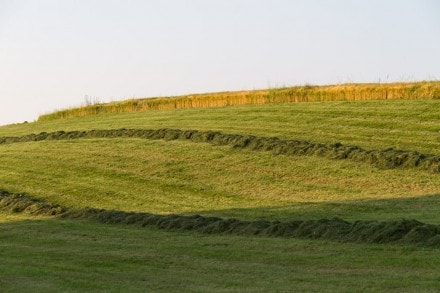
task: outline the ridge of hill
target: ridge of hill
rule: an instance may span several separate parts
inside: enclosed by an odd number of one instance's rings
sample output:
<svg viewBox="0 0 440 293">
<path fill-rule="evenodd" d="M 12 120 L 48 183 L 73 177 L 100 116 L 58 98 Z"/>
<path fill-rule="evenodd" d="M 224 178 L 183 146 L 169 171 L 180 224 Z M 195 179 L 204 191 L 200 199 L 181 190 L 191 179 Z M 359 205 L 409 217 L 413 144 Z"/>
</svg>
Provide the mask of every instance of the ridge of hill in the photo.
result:
<svg viewBox="0 0 440 293">
<path fill-rule="evenodd" d="M 44 121 L 93 115 L 103 113 L 141 112 L 150 110 L 217 107 L 242 105 L 276 103 L 313 102 L 320 101 L 330 101 L 385 100 L 412 99 L 440 99 L 440 81 L 424 81 L 420 82 L 398 83 L 360 83 L 317 86 L 310 85 L 280 88 L 257 90 L 194 94 L 179 96 L 133 99 L 107 103 L 101 103 L 57 111 L 39 116 L 38 121 Z"/>
</svg>

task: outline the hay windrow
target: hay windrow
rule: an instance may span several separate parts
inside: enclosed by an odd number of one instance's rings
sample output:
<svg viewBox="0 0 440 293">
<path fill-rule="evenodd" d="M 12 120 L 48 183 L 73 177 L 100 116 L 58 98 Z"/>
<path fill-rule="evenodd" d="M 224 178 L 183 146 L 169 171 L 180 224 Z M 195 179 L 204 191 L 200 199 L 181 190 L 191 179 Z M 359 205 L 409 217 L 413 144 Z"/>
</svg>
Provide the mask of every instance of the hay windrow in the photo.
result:
<svg viewBox="0 0 440 293">
<path fill-rule="evenodd" d="M 292 155 L 315 156 L 323 157 L 336 160 L 341 160 L 346 159 L 354 161 L 367 163 L 381 169 L 408 168 L 416 168 L 434 173 L 440 173 L 440 155 L 424 154 L 418 152 L 397 150 L 391 148 L 380 150 L 367 150 L 357 146 L 350 146 L 339 143 L 331 144 L 325 144 L 299 140 L 284 140 L 274 137 L 258 137 L 251 135 L 226 134 L 219 132 L 207 131 L 169 129 L 115 129 L 110 130 L 70 131 L 68 132 L 60 131 L 49 133 L 43 132 L 39 134 L 31 134 L 18 137 L 0 137 L 0 144 L 6 144 L 22 142 L 27 142 L 47 140 L 61 140 L 85 138 L 115 138 L 124 137 L 150 139 L 179 140 L 189 140 L 195 142 L 201 142 L 210 143 L 214 145 L 228 145 L 236 148 L 247 149 L 257 151 L 268 151 L 275 154 Z"/>
<path fill-rule="evenodd" d="M 68 209 L 59 205 L 50 203 L 22 194 L 14 194 L 0 190 L 0 210 L 16 213 L 25 213 L 33 215 L 39 215 L 54 216 L 67 219 L 85 219 L 107 224 L 117 224 L 136 225 L 142 227 L 148 227 L 171 231 L 190 231 L 207 234 L 278 237 L 327 240 L 343 242 L 370 243 L 399 243 L 414 244 L 422 246 L 440 247 L 440 226 L 422 223 L 416 220 L 404 219 L 393 221 L 364 221 L 348 222 L 338 218 L 301 221 L 301 220 L 286 222 L 261 220 L 247 221 L 236 219 L 224 219 L 217 217 L 207 217 L 199 215 L 161 215 L 89 208 Z"/>
<path fill-rule="evenodd" d="M 66 212 L 66 209 L 59 205 L 55 204 L 48 203 L 42 200 L 36 199 L 24 194 L 12 194 L 6 191 L 0 190 L 0 210 L 9 212 L 14 213 L 26 213 L 31 215 L 48 216 L 53 216 L 62 214 Z"/>
</svg>

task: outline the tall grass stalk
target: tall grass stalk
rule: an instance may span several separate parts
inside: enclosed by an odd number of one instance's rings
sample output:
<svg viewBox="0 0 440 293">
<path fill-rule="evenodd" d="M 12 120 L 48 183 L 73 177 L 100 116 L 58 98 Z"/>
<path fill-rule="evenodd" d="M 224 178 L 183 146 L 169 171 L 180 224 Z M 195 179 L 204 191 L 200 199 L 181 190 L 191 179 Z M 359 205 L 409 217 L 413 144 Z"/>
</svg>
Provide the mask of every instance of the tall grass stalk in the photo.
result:
<svg viewBox="0 0 440 293">
<path fill-rule="evenodd" d="M 102 103 L 90 105 L 58 111 L 40 116 L 38 121 L 46 121 L 67 118 L 93 115 L 103 113 L 142 112 L 142 111 L 167 109 L 190 108 L 219 107 L 255 104 L 278 103 L 312 102 L 319 101 L 336 101 L 345 100 L 349 101 L 362 100 L 386 100 L 409 99 L 440 99 L 440 81 L 422 81 L 424 82 L 372 84 L 349 84 L 318 86 L 311 86 L 311 85 L 282 88 L 246 91 L 212 93 L 167 97 L 133 99 L 118 102 Z"/>
</svg>

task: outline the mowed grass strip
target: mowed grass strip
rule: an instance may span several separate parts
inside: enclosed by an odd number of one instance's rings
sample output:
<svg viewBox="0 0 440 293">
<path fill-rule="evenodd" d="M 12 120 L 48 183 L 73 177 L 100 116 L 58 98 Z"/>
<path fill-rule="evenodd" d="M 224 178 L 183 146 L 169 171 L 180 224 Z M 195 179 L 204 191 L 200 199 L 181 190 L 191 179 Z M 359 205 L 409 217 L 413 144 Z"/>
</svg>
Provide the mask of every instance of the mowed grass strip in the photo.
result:
<svg viewBox="0 0 440 293">
<path fill-rule="evenodd" d="M 12 213 L 22 213 L 39 216 L 52 216 L 67 219 L 85 219 L 107 224 L 119 224 L 134 225 L 149 228 L 157 228 L 169 231 L 188 231 L 206 234 L 213 234 L 234 235 L 254 237 L 258 236 L 330 240 L 342 242 L 373 243 L 403 243 L 440 248 L 440 225 L 429 225 L 413 219 L 404 219 L 396 221 L 358 221 L 350 223 L 339 218 L 309 220 L 305 221 L 297 220 L 285 222 L 264 220 L 248 221 L 215 217 L 206 217 L 199 215 L 186 216 L 173 214 L 169 215 L 162 215 L 147 213 L 126 212 L 117 210 L 111 210 L 88 208 L 67 208 L 22 194 L 14 194 L 0 190 L 0 211 L 6 211 Z"/>
<path fill-rule="evenodd" d="M 408 168 L 417 168 L 434 173 L 440 173 L 440 155 L 425 154 L 421 154 L 417 152 L 390 149 L 380 150 L 366 150 L 356 146 L 346 146 L 339 143 L 333 144 L 312 143 L 312 142 L 296 140 L 284 140 L 274 137 L 259 137 L 247 135 L 227 134 L 219 132 L 191 130 L 167 129 L 118 129 L 112 130 L 70 131 L 71 132 L 59 131 L 49 133 L 45 132 L 16 137 L 0 137 L 0 144 L 4 144 L 30 142 L 48 140 L 66 140 L 88 138 L 131 138 L 175 140 L 188 140 L 197 143 L 209 143 L 219 146 L 230 146 L 234 148 L 248 149 L 254 151 L 269 151 L 274 154 L 278 155 L 282 154 L 296 156 L 302 155 L 307 156 L 316 156 L 338 160 L 351 160 L 356 162 L 367 163 L 381 169 Z"/>
<path fill-rule="evenodd" d="M 0 127 L 0 136 L 18 136 L 32 133 L 79 130 L 128 128 L 151 129 L 167 128 L 221 131 L 225 133 L 232 133 L 265 137 L 274 136 L 284 139 L 295 139 L 321 143 L 334 143 L 339 142 L 345 145 L 355 145 L 367 149 L 382 149 L 390 147 L 408 151 L 416 151 L 429 154 L 440 154 L 440 100 L 424 100 L 412 101 L 367 101 L 345 102 L 318 102 L 308 103 L 252 105 L 206 109 L 184 109 L 153 111 L 140 113 L 107 114 L 53 121 L 11 125 Z"/>
<path fill-rule="evenodd" d="M 259 152 L 185 141 L 148 140 L 132 138 L 84 139 L 61 141 L 45 141 L 0 145 L 0 189 L 17 193 L 24 192 L 67 207 L 88 207 L 163 214 L 174 213 L 200 214 L 249 219 L 263 218 L 270 219 L 310 219 L 340 217 L 347 220 L 371 219 L 376 220 L 393 220 L 404 217 L 430 223 L 439 223 L 438 209 L 440 205 L 440 181 L 437 175 L 410 169 L 379 170 L 367 164 L 314 157 L 275 155 L 265 152 Z"/>
<path fill-rule="evenodd" d="M 169 232 L 118 225 L 107 225 L 84 221 L 39 219 L 35 220 L 9 217 L 5 223 L 4 214 L 0 213 L 0 269 L 2 276 L 0 283 L 2 290 L 7 292 L 80 291 L 180 292 L 184 291 L 199 292 L 281 292 L 304 291 L 347 292 L 359 291 L 416 292 L 438 290 L 439 280 L 440 250 L 400 245 L 377 245 L 349 244 L 276 238 L 201 235 L 194 233 Z"/>
</svg>

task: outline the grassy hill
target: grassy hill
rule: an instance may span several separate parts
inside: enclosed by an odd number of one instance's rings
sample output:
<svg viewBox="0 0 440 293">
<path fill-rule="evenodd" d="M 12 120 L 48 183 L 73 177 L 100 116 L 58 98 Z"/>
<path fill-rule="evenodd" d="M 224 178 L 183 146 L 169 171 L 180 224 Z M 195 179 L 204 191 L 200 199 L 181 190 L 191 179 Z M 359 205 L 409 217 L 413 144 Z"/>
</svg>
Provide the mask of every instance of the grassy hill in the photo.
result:
<svg viewBox="0 0 440 293">
<path fill-rule="evenodd" d="M 76 115 L 49 118 L 45 116 L 37 122 L 0 127 L 0 220 L 1 271 L 5 272 L 0 283 L 6 290 L 21 291 L 34 287 L 41 291 L 75 290 L 188 291 L 262 291 L 313 290 L 343 291 L 364 290 L 427 291 L 438 289 L 440 276 L 435 268 L 440 264 L 439 242 L 440 174 L 436 165 L 440 160 L 440 100 L 425 96 L 418 100 L 319 101 L 306 103 L 282 103 L 281 94 L 278 102 L 222 107 L 177 108 L 117 113 L 102 111 L 95 115 L 85 115 L 82 108 L 68 110 Z M 201 220 L 229 226 L 229 232 L 206 232 L 177 223 L 177 219 L 190 219 L 193 227 L 204 224 Z M 423 83 L 399 86 L 417 90 L 436 87 L 439 83 Z M 292 227 L 293 220 L 301 226 L 297 230 L 268 233 L 269 229 Z M 290 151 L 286 146 L 295 142 L 303 147 L 303 153 Z M 62 209 L 58 217 L 44 211 L 53 206 Z M 382 88 L 372 85 L 358 85 L 374 92 L 380 92 Z M 150 216 L 160 220 L 153 225 L 145 219 Z M 342 228 L 352 231 L 338 240 Z M 147 137 L 147 133 L 163 133 L 162 137 Z M 322 221 L 337 217 L 349 222 Z M 236 230 L 246 224 L 254 230 Z M 402 218 L 423 222 L 404 222 Z M 306 90 L 323 91 L 321 87 Z M 234 226 L 227 220 L 235 218 Z M 200 95 L 208 100 L 211 95 Z"/>
</svg>

